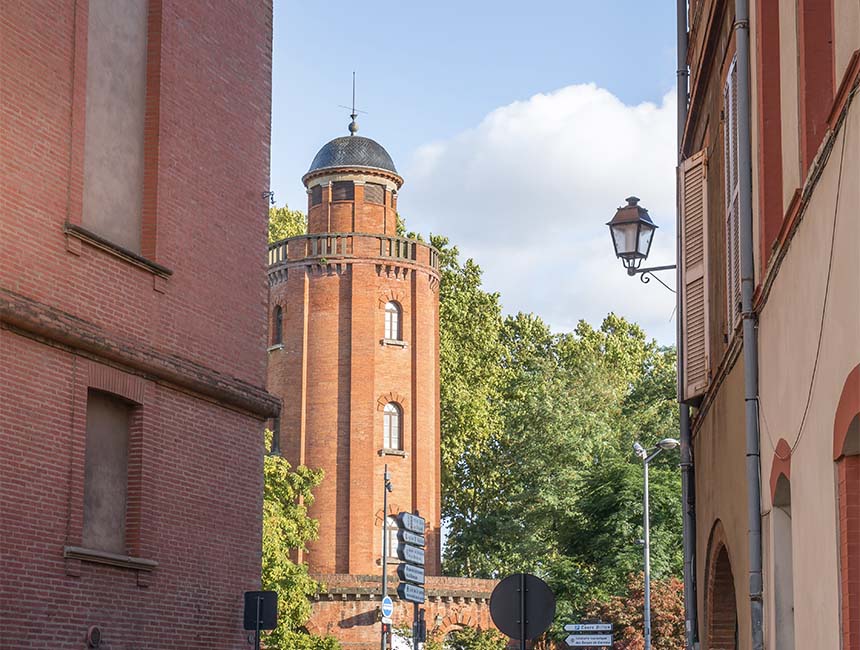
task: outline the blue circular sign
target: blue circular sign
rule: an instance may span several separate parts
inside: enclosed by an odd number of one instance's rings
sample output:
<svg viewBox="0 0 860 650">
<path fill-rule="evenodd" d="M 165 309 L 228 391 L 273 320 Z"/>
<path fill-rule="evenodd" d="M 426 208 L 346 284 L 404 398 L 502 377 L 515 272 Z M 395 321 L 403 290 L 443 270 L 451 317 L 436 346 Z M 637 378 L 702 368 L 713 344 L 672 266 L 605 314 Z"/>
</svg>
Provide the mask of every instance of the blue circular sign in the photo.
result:
<svg viewBox="0 0 860 650">
<path fill-rule="evenodd" d="M 381 612 L 384 617 L 390 617 L 393 613 L 393 601 L 390 596 L 386 596 L 382 599 L 381 606 Z"/>
</svg>

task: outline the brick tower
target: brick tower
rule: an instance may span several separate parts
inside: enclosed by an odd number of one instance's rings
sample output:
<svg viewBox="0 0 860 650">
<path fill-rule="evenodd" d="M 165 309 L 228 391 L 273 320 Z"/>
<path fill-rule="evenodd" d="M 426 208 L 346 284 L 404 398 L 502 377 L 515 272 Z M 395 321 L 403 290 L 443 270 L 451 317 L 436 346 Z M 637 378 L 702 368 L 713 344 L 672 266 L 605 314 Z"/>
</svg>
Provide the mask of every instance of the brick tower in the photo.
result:
<svg viewBox="0 0 860 650">
<path fill-rule="evenodd" d="M 310 513 L 320 524 L 319 538 L 302 559 L 323 587 L 313 600 L 309 631 L 334 635 L 350 650 L 379 649 L 379 608 L 383 527 L 383 469 L 387 463 L 393 488 L 388 500 L 388 517 L 400 511 L 418 511 L 427 521 L 425 612 L 429 634 L 440 637 L 463 626 L 490 628 L 488 600 L 495 581 L 440 576 L 439 276 L 437 251 L 426 244 L 397 236 L 397 194 L 403 182 L 386 150 L 373 140 L 357 136 L 354 115 L 349 136 L 336 138 L 321 148 L 303 179 L 308 195 L 308 234 L 269 245 L 270 327 L 268 390 L 283 399 L 281 417 L 273 422 L 280 448 L 290 462 L 325 470 Z M 396 532 L 389 533 L 389 592 L 395 599 L 394 626 L 408 626 L 414 616 L 411 603 L 396 601 Z"/>
<path fill-rule="evenodd" d="M 427 575 L 440 574 L 439 522 L 440 518 L 438 276 L 438 253 L 427 244 L 397 237 L 396 195 L 403 182 L 386 150 L 375 141 L 353 134 L 349 135 L 332 140 L 319 151 L 303 179 L 308 195 L 308 234 L 279 242 L 270 246 L 270 307 L 272 339 L 269 355 L 269 389 L 283 398 L 284 408 L 278 424 L 280 448 L 290 462 L 325 470 L 310 514 L 320 522 L 320 535 L 304 558 L 313 574 L 373 575 L 381 572 L 383 508 L 383 468 L 387 463 L 394 489 L 389 498 L 389 514 L 417 510 L 428 521 Z"/>
</svg>

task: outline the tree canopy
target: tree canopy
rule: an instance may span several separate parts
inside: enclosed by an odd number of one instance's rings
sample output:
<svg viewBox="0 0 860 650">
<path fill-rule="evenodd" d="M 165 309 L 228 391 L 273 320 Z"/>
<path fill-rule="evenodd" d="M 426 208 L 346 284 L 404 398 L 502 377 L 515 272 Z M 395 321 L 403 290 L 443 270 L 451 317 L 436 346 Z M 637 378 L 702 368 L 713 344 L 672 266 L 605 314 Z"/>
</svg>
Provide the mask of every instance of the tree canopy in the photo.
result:
<svg viewBox="0 0 860 650">
<path fill-rule="evenodd" d="M 307 230 L 307 216 L 300 210 L 291 210 L 286 204 L 281 207 L 271 207 L 269 211 L 268 232 L 268 241 L 270 244 L 283 239 L 300 235 L 306 234 Z"/>
<path fill-rule="evenodd" d="M 503 318 L 499 295 L 483 291 L 480 268 L 472 260 L 460 261 L 457 248 L 438 235 L 430 240 L 441 251 L 440 340 L 443 494 L 443 514 L 448 534 L 443 560 L 445 573 L 477 577 L 498 577 L 525 570 L 547 579 L 559 600 L 558 613 L 563 618 L 584 613 L 587 604 L 626 593 L 628 575 L 642 568 L 642 465 L 631 451 L 634 440 L 649 445 L 677 430 L 674 350 L 658 346 L 636 325 L 612 313 L 596 328 L 581 320 L 573 333 L 554 333 L 537 315 L 520 313 Z M 652 569 L 657 579 L 682 573 L 680 481 L 677 456 L 666 452 L 651 464 Z"/>
</svg>

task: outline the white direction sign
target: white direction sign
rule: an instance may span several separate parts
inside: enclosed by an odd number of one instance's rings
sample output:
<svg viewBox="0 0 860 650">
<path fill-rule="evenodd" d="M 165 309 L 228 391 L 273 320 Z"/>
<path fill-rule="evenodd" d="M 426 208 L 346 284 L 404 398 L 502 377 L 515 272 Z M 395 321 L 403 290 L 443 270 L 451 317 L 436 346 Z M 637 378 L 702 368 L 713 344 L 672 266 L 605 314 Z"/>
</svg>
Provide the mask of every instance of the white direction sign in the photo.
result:
<svg viewBox="0 0 860 650">
<path fill-rule="evenodd" d="M 612 623 L 580 623 L 578 624 L 568 624 L 564 626 L 564 630 L 570 632 L 594 632 L 603 631 L 612 632 Z"/>
<path fill-rule="evenodd" d="M 569 635 L 565 640 L 567 645 L 573 647 L 612 647 L 612 634 L 580 634 L 578 635 Z"/>
</svg>

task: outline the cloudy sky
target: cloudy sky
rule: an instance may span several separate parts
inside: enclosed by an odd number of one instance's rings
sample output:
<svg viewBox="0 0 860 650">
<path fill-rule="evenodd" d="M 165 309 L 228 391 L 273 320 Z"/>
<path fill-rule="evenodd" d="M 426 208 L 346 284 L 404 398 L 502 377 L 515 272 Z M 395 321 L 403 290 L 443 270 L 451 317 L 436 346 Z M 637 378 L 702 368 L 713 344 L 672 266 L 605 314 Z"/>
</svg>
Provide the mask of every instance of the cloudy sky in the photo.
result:
<svg viewBox="0 0 860 650">
<path fill-rule="evenodd" d="M 485 287 L 499 292 L 506 312 L 535 311 L 557 331 L 569 331 L 581 318 L 596 324 L 611 310 L 638 321 L 650 335 L 667 344 L 674 342 L 673 295 L 654 281 L 646 286 L 627 276 L 614 256 L 606 223 L 628 195 L 636 194 L 659 226 L 649 264 L 672 264 L 674 233 L 674 37 L 672 3 L 552 1 L 508 2 L 476 0 L 413 2 L 317 3 L 275 0 L 272 185 L 278 203 L 305 209 L 306 200 L 300 179 L 317 150 L 329 139 L 345 134 L 349 111 L 337 106 L 350 103 L 352 69 L 357 70 L 360 133 L 385 145 L 406 180 L 398 204 L 411 230 L 444 234 L 484 268 Z M 674 275 L 666 274 L 665 280 L 674 287 Z"/>
</svg>

